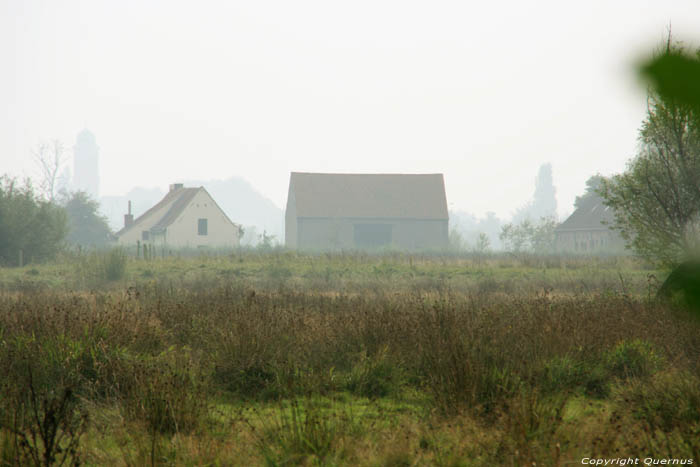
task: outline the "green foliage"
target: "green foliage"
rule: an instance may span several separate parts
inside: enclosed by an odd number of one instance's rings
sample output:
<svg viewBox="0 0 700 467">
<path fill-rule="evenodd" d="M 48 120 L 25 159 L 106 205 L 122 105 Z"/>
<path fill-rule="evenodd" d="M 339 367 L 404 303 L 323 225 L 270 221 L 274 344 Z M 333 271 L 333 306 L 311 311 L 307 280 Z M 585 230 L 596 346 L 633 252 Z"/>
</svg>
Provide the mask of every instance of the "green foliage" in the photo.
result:
<svg viewBox="0 0 700 467">
<path fill-rule="evenodd" d="M 636 156 L 629 163 L 625 172 L 604 181 L 600 193 L 605 199 L 606 204 L 614 209 L 616 229 L 637 254 L 646 259 L 661 265 L 673 265 L 700 253 L 700 109 L 683 100 L 689 97 L 686 86 L 676 86 L 667 81 L 669 71 L 689 64 L 680 47 L 669 43 L 666 52 L 647 69 L 659 79 L 659 91 L 649 91 L 647 115 L 640 132 L 640 148 Z M 687 77 L 680 75 L 675 81 L 684 83 Z M 676 99 L 675 93 L 684 96 Z M 699 87 L 696 80 L 694 86 Z"/>
<path fill-rule="evenodd" d="M 679 102 L 700 109 L 700 52 L 693 56 L 685 53 L 681 50 L 676 50 L 668 47 L 665 53 L 658 56 L 643 65 L 640 70 L 641 74 L 651 80 L 657 92 L 666 100 Z"/>
<path fill-rule="evenodd" d="M 558 223 L 554 218 L 541 218 L 539 222 L 535 224 L 527 219 L 518 224 L 514 224 L 510 223 L 503 226 L 499 237 L 507 251 L 516 252 L 532 252 L 540 254 L 554 251 L 554 244 L 555 240 L 554 231 Z"/>
<path fill-rule="evenodd" d="M 556 357 L 546 362 L 543 369 L 542 380 L 542 391 L 554 393 L 565 390 L 572 390 L 585 383 L 587 373 L 587 369 L 584 363 L 567 355 Z"/>
<path fill-rule="evenodd" d="M 100 247 L 104 246 L 110 242 L 112 233 L 108 225 L 106 217 L 99 214 L 99 203 L 91 198 L 86 192 L 79 191 L 71 194 L 64 199 L 62 203 L 67 215 L 68 225 L 68 234 L 66 238 L 67 242 L 73 245 Z"/>
<path fill-rule="evenodd" d="M 669 301 L 675 305 L 700 315 L 700 263 L 696 261 L 686 261 L 677 266 L 668 276 L 658 291 L 658 297 Z"/>
<path fill-rule="evenodd" d="M 361 352 L 358 361 L 353 367 L 347 378 L 345 385 L 348 391 L 359 396 L 371 398 L 375 398 L 384 397 L 397 394 L 400 390 L 404 379 L 401 368 L 396 364 L 390 361 L 388 357 L 388 349 L 385 347 L 372 357 L 369 357 L 366 352 Z"/>
<path fill-rule="evenodd" d="M 121 248 L 112 248 L 107 254 L 104 264 L 104 278 L 109 281 L 114 281 L 122 279 L 125 275 L 127 262 L 128 260 L 126 252 Z"/>
<path fill-rule="evenodd" d="M 613 375 L 619 377 L 643 377 L 648 376 L 659 370 L 663 363 L 663 358 L 654 349 L 650 343 L 639 339 L 634 339 L 630 341 L 625 340 L 620 342 L 612 349 L 605 354 L 605 361 L 607 369 Z"/>
<path fill-rule="evenodd" d="M 49 202 L 41 200 L 34 191 L 33 187 L 28 182 L 22 186 L 14 179 L 3 176 L 0 180 L 0 264 L 11 265 L 17 265 L 19 260 L 19 251 L 23 253 L 24 262 L 35 261 L 43 261 L 54 257 L 62 248 L 67 229 L 66 220 L 66 215 L 63 209 Z"/>
<path fill-rule="evenodd" d="M 125 277 L 128 260 L 128 256 L 125 250 L 121 247 L 116 247 L 109 250 L 100 250 L 78 255 L 76 263 L 76 268 L 79 276 L 82 282 L 93 285 L 102 283 L 108 281 L 118 281 Z"/>
<path fill-rule="evenodd" d="M 287 404 L 282 404 L 277 416 L 271 423 L 264 427 L 262 435 L 258 440 L 258 445 L 268 466 L 288 465 L 307 465 L 311 463 L 317 463 L 324 465 L 329 458 L 336 457 L 339 442 L 349 431 L 353 422 L 351 414 L 338 411 L 327 410 L 317 402 L 312 399 L 299 400 L 295 398 Z"/>
<path fill-rule="evenodd" d="M 586 184 L 586 188 L 584 194 L 576 197 L 574 204 L 575 208 L 579 208 L 589 201 L 597 200 L 601 199 L 599 194 L 600 190 L 603 186 L 604 179 L 605 178 L 598 174 L 592 176 L 587 179 Z"/>
<path fill-rule="evenodd" d="M 490 240 L 488 236 L 484 233 L 480 232 L 476 240 L 473 250 L 477 255 L 482 255 L 490 251 Z"/>
<path fill-rule="evenodd" d="M 654 375 L 649 381 L 634 381 L 627 385 L 619 387 L 615 394 L 616 399 L 622 403 L 623 407 L 631 412 L 635 418 L 642 419 L 653 429 L 659 429 L 669 432 L 679 429 L 683 431 L 689 430 L 693 431 L 697 442 L 697 430 L 700 429 L 700 379 L 697 374 L 686 371 L 671 370 Z"/>
</svg>

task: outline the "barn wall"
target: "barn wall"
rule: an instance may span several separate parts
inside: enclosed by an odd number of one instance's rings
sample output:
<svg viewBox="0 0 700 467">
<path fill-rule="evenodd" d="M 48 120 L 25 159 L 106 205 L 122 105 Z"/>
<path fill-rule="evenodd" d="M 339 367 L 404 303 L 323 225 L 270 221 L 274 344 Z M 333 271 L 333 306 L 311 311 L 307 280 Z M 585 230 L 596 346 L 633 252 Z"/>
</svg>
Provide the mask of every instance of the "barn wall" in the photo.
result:
<svg viewBox="0 0 700 467">
<path fill-rule="evenodd" d="M 301 249 L 355 249 L 360 248 L 355 242 L 354 224 L 384 224 L 392 226 L 391 243 L 390 247 L 409 250 L 437 249 L 447 248 L 448 243 L 448 220 L 436 220 L 374 219 L 321 218 L 297 218 L 297 247 Z"/>
<path fill-rule="evenodd" d="M 288 195 L 288 200 L 285 212 L 285 245 L 289 248 L 297 248 L 297 244 L 298 240 L 297 235 L 298 230 L 296 212 L 296 202 L 293 190 L 290 189 Z"/>
<path fill-rule="evenodd" d="M 620 236 L 615 232 L 610 230 L 574 230 L 570 231 L 556 232 L 556 246 L 558 251 L 563 252 L 573 252 L 588 253 L 617 251 L 624 249 L 624 243 Z"/>
</svg>

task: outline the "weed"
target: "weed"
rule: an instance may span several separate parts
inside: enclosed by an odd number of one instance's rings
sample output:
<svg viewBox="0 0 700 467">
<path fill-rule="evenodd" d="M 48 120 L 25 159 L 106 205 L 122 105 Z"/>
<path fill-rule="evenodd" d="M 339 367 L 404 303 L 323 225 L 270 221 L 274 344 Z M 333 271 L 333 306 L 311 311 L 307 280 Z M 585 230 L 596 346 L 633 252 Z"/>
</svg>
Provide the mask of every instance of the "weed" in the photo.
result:
<svg viewBox="0 0 700 467">
<path fill-rule="evenodd" d="M 277 417 L 263 427 L 262 435 L 258 440 L 258 445 L 267 465 L 278 465 L 301 464 L 315 461 L 321 463 L 332 457 L 339 455 L 338 449 L 341 438 L 345 437 L 353 421 L 351 413 L 330 410 L 326 409 L 316 401 L 308 398 L 303 400 L 294 399 L 287 404 L 281 404 Z"/>
<path fill-rule="evenodd" d="M 624 340 L 620 342 L 612 349 L 606 353 L 604 357 L 607 368 L 612 374 L 618 377 L 644 377 L 653 373 L 659 369 L 663 363 L 663 358 L 654 349 L 650 343 L 639 339 L 628 340 Z"/>
</svg>

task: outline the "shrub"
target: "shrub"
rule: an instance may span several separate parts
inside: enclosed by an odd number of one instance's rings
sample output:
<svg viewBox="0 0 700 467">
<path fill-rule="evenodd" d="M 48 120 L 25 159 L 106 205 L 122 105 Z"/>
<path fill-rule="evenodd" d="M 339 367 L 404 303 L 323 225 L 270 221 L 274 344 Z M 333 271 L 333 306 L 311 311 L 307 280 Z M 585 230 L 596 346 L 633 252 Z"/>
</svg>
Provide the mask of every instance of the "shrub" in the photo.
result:
<svg viewBox="0 0 700 467">
<path fill-rule="evenodd" d="M 123 248 L 114 248 L 107 253 L 104 265 L 104 276 L 106 280 L 111 281 L 121 280 L 125 276 L 127 261 L 127 255 Z"/>
<path fill-rule="evenodd" d="M 538 383 L 544 394 L 554 394 L 564 391 L 571 391 L 582 390 L 590 397 L 602 398 L 608 395 L 610 377 L 608 372 L 596 358 L 585 360 L 580 360 L 568 355 L 555 357 L 544 363 Z"/>
<path fill-rule="evenodd" d="M 272 422 L 263 426 L 262 434 L 258 440 L 258 445 L 267 465 L 326 465 L 326 461 L 335 454 L 341 439 L 347 435 L 353 422 L 351 414 L 330 409 L 326 409 L 316 401 L 309 399 L 301 400 L 295 399 L 287 404 L 282 404 L 278 410 L 278 414 Z"/>
<path fill-rule="evenodd" d="M 586 378 L 587 372 L 584 364 L 568 355 L 559 357 L 555 357 L 544 363 L 544 365 L 540 382 L 541 389 L 548 393 L 553 393 L 565 390 L 571 390 L 583 384 Z"/>
<path fill-rule="evenodd" d="M 616 399 L 630 410 L 635 417 L 644 420 L 652 427 L 659 428 L 665 431 L 670 431 L 676 427 L 686 427 L 700 423 L 700 379 L 697 375 L 684 371 L 657 372 L 649 381 L 632 381 L 625 385 L 619 386 L 616 392 Z"/>
<path fill-rule="evenodd" d="M 656 352 L 650 343 L 639 339 L 625 340 L 620 342 L 612 349 L 607 352 L 604 357 L 607 369 L 613 376 L 620 377 L 644 377 L 653 373 L 659 369 L 663 362 L 662 356 Z"/>
<path fill-rule="evenodd" d="M 364 397 L 372 398 L 385 397 L 391 395 L 396 394 L 400 391 L 404 378 L 401 370 L 399 366 L 389 361 L 387 354 L 389 349 L 385 347 L 372 357 L 368 357 L 366 351 L 361 352 L 358 360 L 347 377 L 345 385 L 346 389 L 352 393 Z"/>
<path fill-rule="evenodd" d="M 93 285 L 108 281 L 117 281 L 123 279 L 126 273 L 126 268 L 128 261 L 128 257 L 125 250 L 121 247 L 117 247 L 107 251 L 94 251 L 84 255 L 80 256 L 76 264 L 76 269 L 77 275 L 86 285 Z"/>
</svg>

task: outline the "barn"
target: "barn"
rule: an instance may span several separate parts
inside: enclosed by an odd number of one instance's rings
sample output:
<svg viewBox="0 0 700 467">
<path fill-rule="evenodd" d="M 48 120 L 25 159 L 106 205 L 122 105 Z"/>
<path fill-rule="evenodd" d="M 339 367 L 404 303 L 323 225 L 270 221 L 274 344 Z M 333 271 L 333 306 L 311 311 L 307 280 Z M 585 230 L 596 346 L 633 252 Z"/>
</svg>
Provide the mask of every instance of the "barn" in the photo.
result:
<svg viewBox="0 0 700 467">
<path fill-rule="evenodd" d="M 115 234 L 120 245 L 133 245 L 137 243 L 178 248 L 227 247 L 238 247 L 241 234 L 240 226 L 233 223 L 203 187 L 189 188 L 178 183 L 170 185 L 169 191 L 163 199 L 135 220 L 130 211 L 124 216 L 125 222 L 124 228 Z"/>
<path fill-rule="evenodd" d="M 604 204 L 604 200 L 596 195 L 583 200 L 578 208 L 563 222 L 555 230 L 555 241 L 557 250 L 561 252 L 575 252 L 591 254 L 620 252 L 624 250 L 624 242 L 618 233 L 610 228 L 614 221 L 614 217 L 612 209 Z"/>
<path fill-rule="evenodd" d="M 438 250 L 448 247 L 448 214 L 443 174 L 341 174 L 292 172 L 290 178 L 285 219 L 285 239 L 287 247 L 311 250 L 327 250 L 350 249 L 373 250 L 384 248 L 393 248 L 405 250 Z"/>
</svg>

